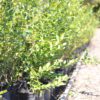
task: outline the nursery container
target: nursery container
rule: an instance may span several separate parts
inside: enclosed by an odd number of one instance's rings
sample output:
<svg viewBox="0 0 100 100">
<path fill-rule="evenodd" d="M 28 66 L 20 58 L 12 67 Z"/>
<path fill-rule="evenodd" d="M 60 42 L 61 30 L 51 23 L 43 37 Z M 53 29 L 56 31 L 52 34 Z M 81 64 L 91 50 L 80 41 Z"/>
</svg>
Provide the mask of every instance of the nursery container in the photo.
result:
<svg viewBox="0 0 100 100">
<path fill-rule="evenodd" d="M 39 94 L 23 93 L 13 92 L 10 91 L 2 95 L 3 100 L 50 100 L 51 99 L 52 91 L 50 88 L 49 90 L 45 90 L 45 91 Z"/>
</svg>

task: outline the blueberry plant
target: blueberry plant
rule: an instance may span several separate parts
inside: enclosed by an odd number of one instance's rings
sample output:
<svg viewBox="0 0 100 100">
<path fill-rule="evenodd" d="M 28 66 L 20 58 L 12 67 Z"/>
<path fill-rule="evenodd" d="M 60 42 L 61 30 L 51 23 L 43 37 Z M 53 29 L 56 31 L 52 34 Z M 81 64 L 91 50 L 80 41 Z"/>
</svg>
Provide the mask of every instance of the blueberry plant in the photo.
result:
<svg viewBox="0 0 100 100">
<path fill-rule="evenodd" d="M 68 79 L 67 75 L 55 72 L 56 69 L 59 68 L 65 67 L 76 61 L 73 57 L 73 51 L 77 49 L 79 47 L 86 43 L 91 39 L 93 30 L 95 26 L 95 22 L 96 22 L 93 16 L 92 15 L 92 9 L 90 6 L 84 5 L 82 0 L 0 0 L 0 80 L 9 83 L 9 85 L 13 82 L 24 78 L 27 80 L 27 84 L 29 84 L 30 89 L 34 92 L 46 89 L 64 84 L 64 82 Z"/>
</svg>

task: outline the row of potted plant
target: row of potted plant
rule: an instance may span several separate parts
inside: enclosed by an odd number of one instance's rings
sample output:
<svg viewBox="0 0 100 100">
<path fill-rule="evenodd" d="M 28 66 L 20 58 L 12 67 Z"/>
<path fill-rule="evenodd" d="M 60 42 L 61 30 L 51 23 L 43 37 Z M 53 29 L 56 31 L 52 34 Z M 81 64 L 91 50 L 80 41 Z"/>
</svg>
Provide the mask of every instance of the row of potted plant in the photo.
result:
<svg viewBox="0 0 100 100">
<path fill-rule="evenodd" d="M 53 93 L 53 89 L 61 85 L 65 85 L 67 80 L 68 80 L 68 76 L 64 70 L 69 66 L 76 62 L 79 59 L 75 57 L 79 55 L 73 52 L 79 47 L 86 43 L 91 39 L 92 35 L 93 28 L 96 24 L 96 22 L 92 15 L 92 10 L 91 6 L 83 5 L 82 0 L 45 0 L 47 1 L 41 0 L 29 0 L 31 1 L 23 0 L 1 0 L 0 3 L 0 59 L 0 76 L 1 88 L 3 94 L 3 100 L 49 100 L 53 98 L 51 94 Z M 60 70 L 63 69 L 63 71 Z"/>
</svg>

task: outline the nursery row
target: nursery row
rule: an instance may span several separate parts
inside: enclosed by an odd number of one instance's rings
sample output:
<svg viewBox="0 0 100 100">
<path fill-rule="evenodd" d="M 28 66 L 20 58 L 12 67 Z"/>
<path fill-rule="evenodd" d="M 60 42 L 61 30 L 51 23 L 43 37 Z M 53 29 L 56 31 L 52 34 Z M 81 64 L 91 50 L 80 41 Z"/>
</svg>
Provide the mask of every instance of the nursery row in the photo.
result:
<svg viewBox="0 0 100 100">
<path fill-rule="evenodd" d="M 89 5 L 85 5 L 82 0 L 0 0 L 0 74 L 1 90 L 3 90 L 7 89 L 10 93 L 14 95 L 15 92 L 19 94 L 20 95 L 20 93 L 25 94 L 42 94 L 44 90 L 48 90 L 48 91 L 52 88 L 58 87 L 58 86 L 66 84 L 66 83 L 68 79 L 68 75 L 65 73 L 61 73 L 60 69 L 65 69 L 73 64 L 78 60 L 79 56 L 78 54 L 74 52 L 76 49 L 80 47 L 86 43 L 91 39 L 94 28 L 96 25 L 96 21 L 93 15 L 92 7 Z M 26 95 L 26 100 L 27 98 L 30 96 Z M 7 91 L 8 94 L 3 94 L 6 95 L 10 95 Z M 15 100 L 14 98 L 10 100 Z M 17 99 L 18 100 L 23 100 L 21 99 Z M 34 100 L 36 99 L 31 99 Z"/>
</svg>

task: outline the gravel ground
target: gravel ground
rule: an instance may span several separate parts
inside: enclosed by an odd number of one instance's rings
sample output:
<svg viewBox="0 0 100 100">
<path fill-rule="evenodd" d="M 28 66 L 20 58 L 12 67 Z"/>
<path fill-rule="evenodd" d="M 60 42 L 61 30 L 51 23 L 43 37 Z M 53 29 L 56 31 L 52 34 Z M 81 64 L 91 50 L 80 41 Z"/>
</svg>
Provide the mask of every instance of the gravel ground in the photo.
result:
<svg viewBox="0 0 100 100">
<path fill-rule="evenodd" d="M 88 64 L 84 65 L 81 65 L 81 68 L 78 73 L 75 83 L 74 83 L 69 95 L 68 100 L 100 100 L 100 64 Z M 91 42 L 88 48 L 89 52 L 89 56 L 97 58 L 99 61 L 100 59 L 100 29 L 96 29 L 96 31 L 92 40 L 91 41 Z"/>
</svg>

